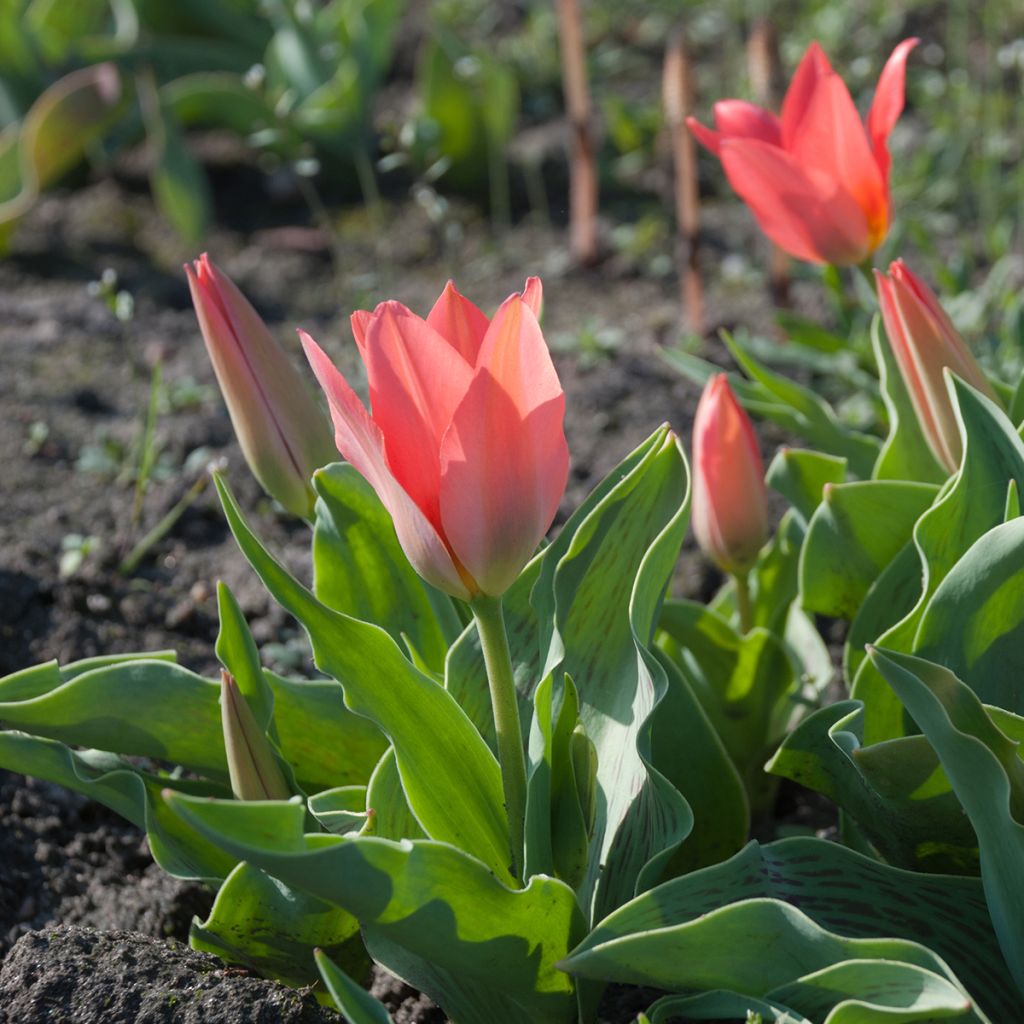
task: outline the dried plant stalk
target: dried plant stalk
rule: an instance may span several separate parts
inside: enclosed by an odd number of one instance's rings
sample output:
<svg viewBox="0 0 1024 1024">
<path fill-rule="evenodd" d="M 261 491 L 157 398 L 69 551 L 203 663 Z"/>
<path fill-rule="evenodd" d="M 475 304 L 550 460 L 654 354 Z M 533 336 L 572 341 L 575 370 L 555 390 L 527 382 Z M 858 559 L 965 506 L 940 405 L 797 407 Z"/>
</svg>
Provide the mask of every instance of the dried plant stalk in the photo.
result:
<svg viewBox="0 0 1024 1024">
<path fill-rule="evenodd" d="M 559 25 L 563 87 L 570 131 L 569 152 L 570 174 L 570 245 L 574 258 L 582 265 L 594 264 L 598 255 L 597 213 L 598 205 L 598 182 L 595 148 L 591 120 L 591 102 L 586 69 L 585 48 L 578 0 L 556 0 Z"/>
<path fill-rule="evenodd" d="M 662 85 L 664 111 L 671 140 L 674 169 L 674 194 L 677 230 L 676 239 L 676 255 L 680 286 L 680 296 L 684 320 L 692 331 L 702 333 L 704 322 L 704 288 L 699 266 L 700 228 L 696 144 L 685 123 L 687 117 L 693 113 L 695 98 L 694 80 L 682 32 L 675 32 L 669 40 L 664 63 Z"/>
</svg>

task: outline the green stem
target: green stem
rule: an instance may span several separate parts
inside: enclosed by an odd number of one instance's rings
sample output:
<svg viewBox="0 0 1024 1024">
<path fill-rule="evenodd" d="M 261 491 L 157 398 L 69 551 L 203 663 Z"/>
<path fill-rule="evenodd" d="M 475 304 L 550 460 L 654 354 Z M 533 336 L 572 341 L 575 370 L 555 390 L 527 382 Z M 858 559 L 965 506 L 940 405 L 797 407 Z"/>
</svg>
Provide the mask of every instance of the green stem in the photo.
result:
<svg viewBox="0 0 1024 1024">
<path fill-rule="evenodd" d="M 869 257 L 855 267 L 867 284 L 872 294 L 877 296 L 877 289 L 876 282 L 873 271 L 873 257 Z"/>
<path fill-rule="evenodd" d="M 734 574 L 736 602 L 740 625 L 740 630 L 743 635 L 747 634 L 753 626 L 753 616 L 748 578 L 747 574 Z"/>
<path fill-rule="evenodd" d="M 487 671 L 508 822 L 511 858 L 510 871 L 516 879 L 522 880 L 527 782 L 525 755 L 521 731 L 517 695 L 502 608 L 501 599 L 480 594 L 471 604 L 476 621 Z"/>
</svg>

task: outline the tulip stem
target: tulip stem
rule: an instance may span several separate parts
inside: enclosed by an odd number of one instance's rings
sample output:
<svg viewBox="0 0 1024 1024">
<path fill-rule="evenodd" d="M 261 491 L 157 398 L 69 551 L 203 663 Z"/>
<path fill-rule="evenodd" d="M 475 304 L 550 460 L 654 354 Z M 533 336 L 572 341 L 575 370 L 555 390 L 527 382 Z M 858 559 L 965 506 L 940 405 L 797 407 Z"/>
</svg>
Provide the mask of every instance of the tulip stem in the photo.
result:
<svg viewBox="0 0 1024 1024">
<path fill-rule="evenodd" d="M 873 261 L 870 256 L 862 262 L 856 265 L 857 270 L 867 284 L 872 294 L 877 296 L 877 287 L 874 272 Z"/>
<path fill-rule="evenodd" d="M 508 822 L 511 858 L 510 871 L 521 882 L 524 850 L 526 794 L 527 788 L 525 755 L 521 729 L 517 695 L 507 635 L 500 598 L 481 595 L 471 601 L 487 671 Z"/>
<path fill-rule="evenodd" d="M 738 614 L 741 634 L 746 635 L 753 626 L 753 616 L 748 578 L 747 573 L 736 573 L 734 577 L 737 610 Z"/>
</svg>

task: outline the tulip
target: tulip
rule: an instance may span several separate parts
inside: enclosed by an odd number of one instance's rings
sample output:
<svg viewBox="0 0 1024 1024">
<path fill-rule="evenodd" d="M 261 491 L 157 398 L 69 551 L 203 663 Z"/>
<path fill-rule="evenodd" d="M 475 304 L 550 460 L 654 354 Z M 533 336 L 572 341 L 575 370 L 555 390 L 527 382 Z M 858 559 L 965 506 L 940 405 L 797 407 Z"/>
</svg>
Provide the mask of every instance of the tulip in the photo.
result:
<svg viewBox="0 0 1024 1024">
<path fill-rule="evenodd" d="M 925 438 L 940 464 L 951 474 L 958 468 L 962 452 L 962 443 L 952 403 L 943 376 L 947 367 L 967 383 L 994 401 L 999 400 L 984 374 L 932 291 L 899 259 L 890 265 L 888 277 L 875 270 L 880 306 L 887 336 Z"/>
<path fill-rule="evenodd" d="M 248 465 L 265 491 L 291 513 L 309 519 L 316 499 L 309 480 L 316 469 L 336 459 L 330 429 L 306 384 L 255 310 L 233 282 L 204 254 L 192 266 L 185 267 L 200 328 L 237 436 Z"/>
<path fill-rule="evenodd" d="M 884 66 L 865 125 L 861 120 L 845 85 L 831 67 L 818 42 L 808 47 L 785 96 L 780 117 L 749 102 L 733 99 L 714 104 L 715 132 L 691 118 L 687 122 L 694 135 L 721 160 L 730 183 L 752 210 L 762 230 L 774 243 L 794 257 L 811 262 L 850 265 L 863 263 L 879 246 L 887 233 L 891 218 L 889 183 L 890 157 L 886 142 L 903 108 L 906 59 L 918 40 L 911 37 L 898 45 Z"/>
<path fill-rule="evenodd" d="M 306 354 L 330 404 L 339 452 L 367 479 L 391 515 L 400 542 L 413 567 L 431 584 L 460 599 L 473 600 L 479 595 L 500 596 L 513 582 L 549 528 L 566 485 L 569 453 L 563 431 L 564 395 L 537 320 L 541 297 L 541 281 L 531 278 L 522 294 L 510 295 L 491 321 L 449 283 L 425 321 L 394 300 L 382 303 L 373 312 L 357 311 L 351 319 L 354 337 L 367 369 L 372 415 L 368 413 L 341 374 L 311 337 L 300 331 Z"/>
<path fill-rule="evenodd" d="M 741 580 L 745 579 L 768 535 L 768 510 L 763 463 L 750 419 L 735 398 L 725 374 L 717 374 L 708 382 L 697 408 L 693 430 L 693 487 L 692 518 L 695 535 L 702 550 L 721 568 Z"/>
<path fill-rule="evenodd" d="M 286 800 L 292 795 L 270 743 L 234 679 L 228 672 L 222 670 L 221 709 L 224 740 L 232 792 L 238 800 Z"/>
</svg>

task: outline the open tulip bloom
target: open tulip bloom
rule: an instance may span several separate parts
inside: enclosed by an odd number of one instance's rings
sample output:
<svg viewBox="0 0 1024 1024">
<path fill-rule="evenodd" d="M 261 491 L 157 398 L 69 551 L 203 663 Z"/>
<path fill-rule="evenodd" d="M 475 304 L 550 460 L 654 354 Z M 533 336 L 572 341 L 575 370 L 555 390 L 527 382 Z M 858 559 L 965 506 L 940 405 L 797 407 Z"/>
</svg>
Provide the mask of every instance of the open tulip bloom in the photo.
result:
<svg viewBox="0 0 1024 1024">
<path fill-rule="evenodd" d="M 816 41 L 808 47 L 787 91 L 780 116 L 748 102 L 732 98 L 714 104 L 715 131 L 690 118 L 686 122 L 699 141 L 720 158 L 730 183 L 751 209 L 764 233 L 791 256 L 811 262 L 853 266 L 867 260 L 885 238 L 891 219 L 888 138 L 903 109 L 906 59 L 918 40 L 911 37 L 897 45 L 882 71 L 866 123 L 862 122 L 848 90 Z"/>
<path fill-rule="evenodd" d="M 491 321 L 449 283 L 425 321 L 399 302 L 383 302 L 372 313 L 360 311 L 352 315 L 353 332 L 368 373 L 372 415 L 368 414 L 350 386 L 311 337 L 300 332 L 309 361 L 329 400 L 339 452 L 367 479 L 392 516 L 400 543 L 411 563 L 428 582 L 451 595 L 468 600 L 482 594 L 499 597 L 510 586 L 549 528 L 566 485 L 569 453 L 563 431 L 564 395 L 537 320 L 542 294 L 540 279 L 531 277 L 522 293 L 509 296 Z"/>
</svg>

